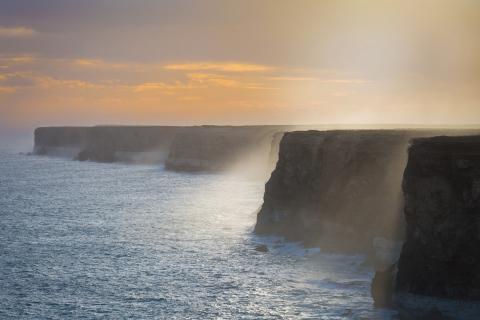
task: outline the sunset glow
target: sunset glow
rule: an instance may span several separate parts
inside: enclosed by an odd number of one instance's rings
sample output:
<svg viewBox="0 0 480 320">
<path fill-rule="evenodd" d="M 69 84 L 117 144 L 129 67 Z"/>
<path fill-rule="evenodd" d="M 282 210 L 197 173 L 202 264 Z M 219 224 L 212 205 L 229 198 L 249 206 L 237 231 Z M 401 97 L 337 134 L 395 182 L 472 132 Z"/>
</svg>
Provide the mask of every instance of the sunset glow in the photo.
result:
<svg viewBox="0 0 480 320">
<path fill-rule="evenodd" d="M 479 92 L 480 48 L 480 3 L 466 0 L 462 1 L 422 1 L 420 8 L 400 4 L 388 5 L 380 1 L 304 1 L 300 3 L 283 1 L 241 2 L 151 2 L 141 7 L 121 2 L 57 2 L 2 1 L 0 35 L 0 126 L 7 128 L 29 128 L 42 125 L 71 124 L 218 124 L 325 123 L 398 123 L 436 125 L 441 124 L 475 124 L 480 122 Z"/>
</svg>

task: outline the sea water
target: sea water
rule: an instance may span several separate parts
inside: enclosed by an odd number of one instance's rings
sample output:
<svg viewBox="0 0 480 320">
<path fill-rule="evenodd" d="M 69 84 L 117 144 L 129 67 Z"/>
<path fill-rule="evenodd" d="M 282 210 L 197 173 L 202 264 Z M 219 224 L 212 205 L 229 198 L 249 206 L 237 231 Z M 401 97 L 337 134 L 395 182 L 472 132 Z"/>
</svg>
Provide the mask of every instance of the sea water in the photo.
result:
<svg viewBox="0 0 480 320">
<path fill-rule="evenodd" d="M 160 166 L 105 164 L 23 155 L 9 151 L 0 151 L 0 319 L 294 319 L 392 319 L 392 312 L 374 309 L 370 294 L 371 268 L 362 256 L 348 256 L 323 253 L 320 248 L 306 249 L 278 238 L 255 236 L 252 232 L 262 199 L 265 181 L 235 175 L 178 173 L 166 171 Z M 262 253 L 254 250 L 257 244 L 267 244 L 270 252 Z"/>
</svg>

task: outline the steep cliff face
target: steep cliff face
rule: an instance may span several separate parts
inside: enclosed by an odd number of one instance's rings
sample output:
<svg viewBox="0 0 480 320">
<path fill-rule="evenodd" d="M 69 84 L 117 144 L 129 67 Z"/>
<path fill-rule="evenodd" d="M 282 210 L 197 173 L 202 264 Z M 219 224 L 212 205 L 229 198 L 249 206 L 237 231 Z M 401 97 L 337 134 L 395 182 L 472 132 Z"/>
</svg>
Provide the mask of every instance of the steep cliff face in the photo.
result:
<svg viewBox="0 0 480 320">
<path fill-rule="evenodd" d="M 244 172 L 257 170 L 261 172 L 265 172 L 273 167 L 271 155 L 271 149 L 276 147 L 273 144 L 275 133 L 285 129 L 279 126 L 256 126 L 234 127 L 217 127 L 205 126 L 203 127 L 190 128 L 177 134 L 172 144 L 168 158 L 166 162 L 166 167 L 171 170 L 190 171 L 221 171 L 238 168 L 241 168 Z"/>
<path fill-rule="evenodd" d="M 101 162 L 118 162 L 164 163 L 168 169 L 182 171 L 220 171 L 228 169 L 235 169 L 250 174 L 258 174 L 264 175 L 271 172 L 275 164 L 276 157 L 272 156 L 272 152 L 276 152 L 279 139 L 275 139 L 274 135 L 290 128 L 285 126 L 197 126 L 193 127 L 143 126 L 98 126 L 94 127 L 57 127 L 39 128 L 35 130 L 35 153 L 45 155 L 59 155 L 83 161 L 87 160 Z"/>
<path fill-rule="evenodd" d="M 412 298 L 412 294 L 433 297 L 477 301 L 477 312 L 480 312 L 480 136 L 468 136 L 466 137 L 442 137 L 415 139 L 409 150 L 408 163 L 404 175 L 403 188 L 405 196 L 405 216 L 407 224 L 407 234 L 398 265 L 398 273 L 396 283 L 397 300 L 400 305 L 412 308 L 421 307 L 420 299 Z M 443 309 L 441 304 L 437 309 Z"/>
<path fill-rule="evenodd" d="M 113 162 L 117 161 L 134 162 L 163 162 L 167 157 L 170 145 L 175 135 L 182 127 L 138 126 L 97 126 L 95 127 L 55 127 L 37 128 L 35 131 L 35 147 L 34 152 L 38 154 L 49 155 L 59 155 L 59 153 L 65 154 L 72 158 L 80 160 L 88 160 L 102 162 Z"/>
<path fill-rule="evenodd" d="M 159 163 L 164 162 L 168 154 L 170 146 L 176 133 L 180 131 L 181 127 L 137 127 L 120 127 L 90 127 L 87 133 L 87 145 L 77 156 L 77 160 L 88 160 L 101 162 L 130 161 L 148 162 Z"/>
<path fill-rule="evenodd" d="M 75 157 L 84 147 L 87 143 L 87 127 L 42 127 L 35 129 L 34 135 L 34 153 L 41 155 L 52 155 L 70 157 Z"/>
<path fill-rule="evenodd" d="M 285 236 L 290 239 L 303 241 L 308 244 L 321 244 L 323 248 L 346 250 L 353 250 L 369 247 L 374 236 L 394 238 L 399 235 L 401 227 L 401 180 L 406 158 L 406 150 L 411 133 L 404 131 L 309 131 L 286 133 L 281 141 L 279 158 L 276 168 L 266 186 L 263 205 L 258 215 L 255 231 L 261 234 L 277 234 Z"/>
<path fill-rule="evenodd" d="M 35 129 L 34 136 L 35 146 L 67 147 L 65 146 L 83 146 L 86 142 L 87 137 L 86 134 L 86 127 L 42 127 Z"/>
</svg>

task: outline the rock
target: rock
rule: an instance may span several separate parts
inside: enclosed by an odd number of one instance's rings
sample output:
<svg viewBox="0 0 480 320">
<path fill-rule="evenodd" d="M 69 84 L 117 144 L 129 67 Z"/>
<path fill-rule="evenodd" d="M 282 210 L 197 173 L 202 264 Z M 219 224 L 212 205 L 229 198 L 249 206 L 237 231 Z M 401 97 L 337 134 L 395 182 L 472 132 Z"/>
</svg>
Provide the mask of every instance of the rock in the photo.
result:
<svg viewBox="0 0 480 320">
<path fill-rule="evenodd" d="M 372 240 L 375 236 L 396 237 L 401 234 L 401 176 L 405 164 L 406 150 L 410 135 L 403 131 L 307 131 L 286 133 L 281 141 L 279 159 L 276 167 L 265 187 L 264 202 L 257 218 L 255 232 L 259 234 L 272 234 L 284 236 L 289 240 L 300 241 L 309 246 L 319 246 L 326 250 L 361 251 L 371 247 Z"/>
<path fill-rule="evenodd" d="M 412 137 L 431 136 L 440 132 L 433 130 L 341 130 L 337 131 L 306 131 L 288 132 L 284 134 L 280 144 L 279 158 L 275 169 L 265 187 L 264 202 L 257 216 L 255 234 L 270 234 L 283 236 L 290 240 L 303 242 L 306 246 L 319 246 L 325 251 L 370 252 L 372 240 L 376 237 L 382 237 L 391 240 L 400 240 L 404 237 L 403 199 L 401 187 L 403 173 L 406 163 L 408 143 Z M 457 134 L 465 131 L 451 132 Z"/>
<path fill-rule="evenodd" d="M 396 264 L 399 258 L 402 246 L 403 246 L 403 241 L 394 241 L 381 237 L 377 237 L 373 239 L 372 247 L 373 249 L 373 265 L 375 269 L 382 271 L 387 269 Z"/>
<path fill-rule="evenodd" d="M 258 245 L 255 247 L 255 251 L 261 252 L 265 253 L 269 251 L 269 250 L 267 246 L 262 244 L 263 245 Z"/>
<path fill-rule="evenodd" d="M 164 163 L 167 169 L 179 171 L 219 171 L 235 169 L 243 174 L 254 174 L 264 176 L 270 173 L 275 165 L 278 143 L 283 131 L 293 128 L 286 126 L 205 126 L 183 127 L 157 126 L 96 126 L 92 127 L 43 127 L 35 129 L 35 143 L 34 152 L 39 155 L 59 156 L 84 161 L 109 162 Z"/>
<path fill-rule="evenodd" d="M 275 164 L 275 158 L 271 156 L 271 150 L 275 150 L 278 140 L 275 134 L 288 128 L 281 126 L 241 126 L 237 127 L 205 126 L 187 129 L 176 135 L 165 164 L 167 169 L 178 171 L 233 171 L 238 170 L 244 174 L 255 170 L 262 174 L 271 172 Z"/>
<path fill-rule="evenodd" d="M 446 319 L 443 315 L 441 311 L 434 307 L 433 309 L 432 309 L 425 315 L 424 320 L 439 320 Z"/>
<path fill-rule="evenodd" d="M 400 308 L 412 310 L 416 313 L 426 313 L 434 307 L 446 317 L 457 319 L 480 319 L 480 136 L 466 136 L 464 137 L 439 137 L 415 139 L 409 150 L 408 163 L 404 173 L 403 188 L 405 199 L 405 215 L 407 226 L 406 240 L 400 256 L 395 292 L 395 299 Z"/>
<path fill-rule="evenodd" d="M 374 306 L 381 308 L 388 308 L 393 306 L 393 296 L 395 280 L 396 270 L 396 265 L 393 265 L 388 268 L 384 270 L 377 270 L 371 284 L 371 294 L 374 301 Z"/>
<path fill-rule="evenodd" d="M 41 155 L 64 156 L 84 161 L 88 160 L 101 162 L 130 161 L 128 157 L 121 157 L 122 154 L 127 154 L 131 153 L 136 154 L 153 151 L 158 157 L 147 158 L 153 162 L 164 162 L 174 136 L 183 127 L 153 126 L 95 126 L 93 127 L 43 127 L 35 129 L 35 142 L 34 153 Z"/>
</svg>

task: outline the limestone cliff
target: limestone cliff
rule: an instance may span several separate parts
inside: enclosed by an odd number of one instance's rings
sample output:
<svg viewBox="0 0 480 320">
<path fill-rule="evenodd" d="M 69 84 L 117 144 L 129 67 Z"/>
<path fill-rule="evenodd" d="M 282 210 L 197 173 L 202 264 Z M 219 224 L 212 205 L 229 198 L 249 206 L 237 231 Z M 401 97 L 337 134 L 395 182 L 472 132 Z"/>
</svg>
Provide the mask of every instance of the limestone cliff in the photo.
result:
<svg viewBox="0 0 480 320">
<path fill-rule="evenodd" d="M 259 234 L 272 234 L 284 236 L 291 240 L 301 241 L 308 245 L 320 245 L 323 249 L 347 251 L 361 251 L 370 250 L 375 236 L 397 241 L 403 239 L 404 229 L 402 183 L 403 173 L 406 163 L 408 145 L 411 138 L 432 136 L 447 133 L 451 135 L 468 134 L 479 132 L 472 130 L 445 130 L 351 130 L 286 132 L 281 141 L 277 165 L 265 187 L 264 202 L 258 214 L 255 232 Z"/>
<path fill-rule="evenodd" d="M 147 127 L 149 126 L 100 126 L 98 127 L 91 127 L 87 132 L 87 145 L 77 156 L 77 160 L 88 160 L 102 162 L 114 162 L 118 161 L 135 162 L 144 162 L 163 163 L 168 154 L 171 143 L 176 133 L 181 130 L 181 127 L 155 126 Z"/>
<path fill-rule="evenodd" d="M 418 312 L 433 307 L 442 313 L 457 319 L 477 319 L 480 315 L 480 136 L 468 136 L 464 137 L 442 137 L 415 139 L 409 150 L 408 163 L 404 173 L 403 189 L 405 196 L 405 215 L 407 226 L 406 241 L 403 247 L 398 265 L 398 272 L 396 280 L 396 301 L 400 307 Z M 444 298 L 440 300 L 430 299 L 426 297 Z"/>
<path fill-rule="evenodd" d="M 183 127 L 155 126 L 96 126 L 92 127 L 54 127 L 36 128 L 35 133 L 35 144 L 34 153 L 44 155 L 64 156 L 82 161 L 87 160 L 101 162 L 127 162 L 158 163 L 165 164 L 168 169 L 180 171 L 220 171 L 229 169 L 238 170 L 244 173 L 260 173 L 264 175 L 271 172 L 275 164 L 276 158 L 272 153 L 276 154 L 278 139 L 275 135 L 292 128 L 285 126 L 205 126 Z"/>
<path fill-rule="evenodd" d="M 52 155 L 70 157 L 70 158 L 74 157 L 84 148 L 87 143 L 87 132 L 86 127 L 41 127 L 34 130 L 34 153 L 41 155 Z"/>
<path fill-rule="evenodd" d="M 354 250 L 368 247 L 375 236 L 395 237 L 399 234 L 401 202 L 401 179 L 405 161 L 407 144 L 412 133 L 405 131 L 307 131 L 286 133 L 281 142 L 279 159 L 276 167 L 270 179 L 266 185 L 263 205 L 258 215 L 255 231 L 261 234 L 276 234 L 285 236 L 289 239 L 303 241 L 307 244 L 321 244 L 323 248 L 346 250 Z"/>
<path fill-rule="evenodd" d="M 174 170 L 187 171 L 220 171 L 240 169 L 244 172 L 249 172 L 257 170 L 263 173 L 270 172 L 274 165 L 273 161 L 275 158 L 271 156 L 272 149 L 275 149 L 274 141 L 275 143 L 274 135 L 286 128 L 279 126 L 252 126 L 226 127 L 202 126 L 204 127 L 189 128 L 177 134 L 172 144 L 168 158 L 166 162 L 166 168 Z"/>
<path fill-rule="evenodd" d="M 119 161 L 134 162 L 138 161 L 143 162 L 163 162 L 167 156 L 171 142 L 175 134 L 181 129 L 180 127 L 142 126 L 96 126 L 92 127 L 49 127 L 37 128 L 35 131 L 35 145 L 34 152 L 38 154 L 47 155 L 59 155 L 59 153 L 65 154 L 65 149 L 70 151 L 65 155 L 80 160 L 88 160 L 102 162 L 112 162 Z"/>
</svg>

